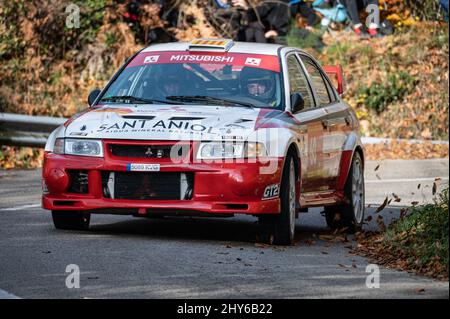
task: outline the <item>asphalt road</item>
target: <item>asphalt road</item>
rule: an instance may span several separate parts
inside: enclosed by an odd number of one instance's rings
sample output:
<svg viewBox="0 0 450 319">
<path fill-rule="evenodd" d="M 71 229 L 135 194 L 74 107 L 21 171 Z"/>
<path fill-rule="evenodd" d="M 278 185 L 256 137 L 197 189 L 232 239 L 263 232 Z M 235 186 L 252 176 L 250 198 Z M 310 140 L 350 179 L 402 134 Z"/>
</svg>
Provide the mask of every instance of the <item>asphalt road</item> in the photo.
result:
<svg viewBox="0 0 450 319">
<path fill-rule="evenodd" d="M 338 243 L 321 240 L 318 236 L 330 233 L 318 208 L 299 216 L 296 228 L 296 245 L 291 247 L 268 247 L 255 244 L 256 219 L 252 217 L 239 217 L 224 219 L 181 218 L 145 219 L 122 216 L 92 215 L 90 230 L 86 232 L 54 230 L 49 213 L 40 209 L 40 171 L 0 171 L 0 298 L 18 297 L 23 298 L 323 298 L 449 298 L 449 283 L 380 267 L 380 287 L 369 289 L 366 285 L 368 259 L 349 254 L 349 249 L 356 242 Z M 428 202 L 432 201 L 432 185 L 436 177 L 443 178 L 437 182 L 440 189 L 449 182 L 448 158 L 443 160 L 368 162 L 366 169 L 367 213 L 371 215 L 387 196 L 397 195 L 402 199 L 396 206 L 390 205 L 381 213 L 387 221 L 397 218 L 401 207 L 411 205 L 411 201 Z M 66 266 L 76 264 L 80 270 L 80 288 L 67 289 L 66 284 Z M 372 220 L 365 229 L 376 229 L 376 223 Z"/>
</svg>

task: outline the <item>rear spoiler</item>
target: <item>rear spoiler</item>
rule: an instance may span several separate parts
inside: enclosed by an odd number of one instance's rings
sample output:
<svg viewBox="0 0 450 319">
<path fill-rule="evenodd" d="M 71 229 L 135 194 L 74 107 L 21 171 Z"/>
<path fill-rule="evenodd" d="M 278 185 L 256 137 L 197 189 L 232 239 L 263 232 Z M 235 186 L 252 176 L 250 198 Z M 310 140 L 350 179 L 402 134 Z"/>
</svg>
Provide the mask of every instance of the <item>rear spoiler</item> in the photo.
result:
<svg viewBox="0 0 450 319">
<path fill-rule="evenodd" d="M 324 66 L 323 69 L 327 74 L 330 79 L 335 86 L 339 94 L 340 95 L 341 95 L 345 92 L 346 88 L 346 84 L 342 68 L 339 64 L 335 66 Z"/>
</svg>

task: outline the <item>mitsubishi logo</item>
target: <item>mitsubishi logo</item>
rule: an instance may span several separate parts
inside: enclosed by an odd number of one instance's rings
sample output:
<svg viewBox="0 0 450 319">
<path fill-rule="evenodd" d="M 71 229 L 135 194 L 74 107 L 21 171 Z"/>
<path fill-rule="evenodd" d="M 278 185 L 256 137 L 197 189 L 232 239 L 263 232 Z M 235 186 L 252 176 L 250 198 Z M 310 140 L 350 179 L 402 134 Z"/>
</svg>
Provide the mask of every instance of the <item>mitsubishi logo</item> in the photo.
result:
<svg viewBox="0 0 450 319">
<path fill-rule="evenodd" d="M 151 157 L 153 154 L 152 149 L 151 151 L 151 147 L 148 147 L 146 152 L 144 153 L 147 157 Z"/>
</svg>

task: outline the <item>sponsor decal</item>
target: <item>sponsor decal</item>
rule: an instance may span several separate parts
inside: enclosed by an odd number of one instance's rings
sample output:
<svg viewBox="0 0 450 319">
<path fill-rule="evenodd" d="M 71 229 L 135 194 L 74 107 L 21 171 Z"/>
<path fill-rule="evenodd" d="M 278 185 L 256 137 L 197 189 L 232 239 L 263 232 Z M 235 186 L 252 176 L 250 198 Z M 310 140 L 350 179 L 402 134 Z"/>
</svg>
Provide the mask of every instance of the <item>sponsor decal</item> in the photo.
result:
<svg viewBox="0 0 450 319">
<path fill-rule="evenodd" d="M 89 133 L 79 132 L 72 132 L 68 135 L 73 136 L 87 136 L 88 134 Z"/>
<path fill-rule="evenodd" d="M 156 172 L 160 171 L 160 164 L 146 164 L 132 163 L 128 163 L 126 169 L 128 171 L 151 171 Z"/>
<path fill-rule="evenodd" d="M 228 56 L 203 55 L 184 55 L 178 54 L 180 55 L 173 55 L 169 58 L 172 63 L 173 61 L 180 62 L 214 62 L 227 63 L 231 63 L 234 61 L 234 57 Z"/>
<path fill-rule="evenodd" d="M 279 193 L 279 186 L 278 184 L 274 184 L 266 187 L 264 192 L 263 195 L 263 200 L 270 199 L 278 197 Z"/>
<path fill-rule="evenodd" d="M 143 119 L 141 120 L 123 121 L 110 124 L 105 123 L 100 125 L 96 132 L 104 132 L 119 131 L 126 132 L 130 131 L 135 132 L 150 129 L 184 131 L 211 133 L 213 129 L 213 127 L 191 122 L 191 121 L 160 120 L 155 123 L 151 123 L 147 120 Z"/>
<path fill-rule="evenodd" d="M 146 56 L 144 60 L 144 64 L 151 63 L 156 63 L 158 60 L 160 56 L 158 55 L 154 55 L 152 56 Z"/>
<path fill-rule="evenodd" d="M 250 57 L 246 59 L 245 64 L 246 65 L 255 66 L 259 66 L 261 62 L 261 59 L 259 58 L 254 58 Z"/>
<path fill-rule="evenodd" d="M 231 65 L 235 67 L 256 67 L 276 72 L 280 72 L 279 59 L 277 55 L 254 54 L 240 53 L 228 53 L 206 52 L 197 53 L 182 51 L 156 51 L 152 52 L 143 52 L 140 54 L 128 64 L 127 68 L 151 64 L 168 64 L 189 63 L 215 65 Z"/>
<path fill-rule="evenodd" d="M 111 108 L 107 107 L 105 108 L 100 108 L 93 111 L 94 112 L 104 113 L 102 112 L 108 113 L 108 112 L 120 114 L 126 114 L 133 113 L 133 110 L 128 108 Z"/>
</svg>

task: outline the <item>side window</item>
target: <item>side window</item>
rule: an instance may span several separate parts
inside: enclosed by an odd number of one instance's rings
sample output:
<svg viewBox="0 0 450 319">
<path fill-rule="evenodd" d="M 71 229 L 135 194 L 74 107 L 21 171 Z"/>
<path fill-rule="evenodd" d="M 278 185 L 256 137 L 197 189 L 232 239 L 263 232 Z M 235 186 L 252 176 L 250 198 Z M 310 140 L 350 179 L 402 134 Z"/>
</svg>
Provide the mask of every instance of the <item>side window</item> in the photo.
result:
<svg viewBox="0 0 450 319">
<path fill-rule="evenodd" d="M 290 94 L 297 93 L 301 94 L 305 102 L 305 109 L 309 108 L 314 107 L 312 96 L 308 82 L 304 73 L 299 63 L 294 55 L 287 56 L 287 63 L 289 80 L 290 88 Z"/>
<path fill-rule="evenodd" d="M 333 92 L 330 92 L 329 83 L 324 79 L 320 70 L 316 66 L 313 61 L 306 57 L 302 56 L 301 58 L 304 64 L 307 71 L 311 78 L 312 84 L 316 92 L 319 102 L 321 106 L 329 104 L 334 100 Z"/>
</svg>

